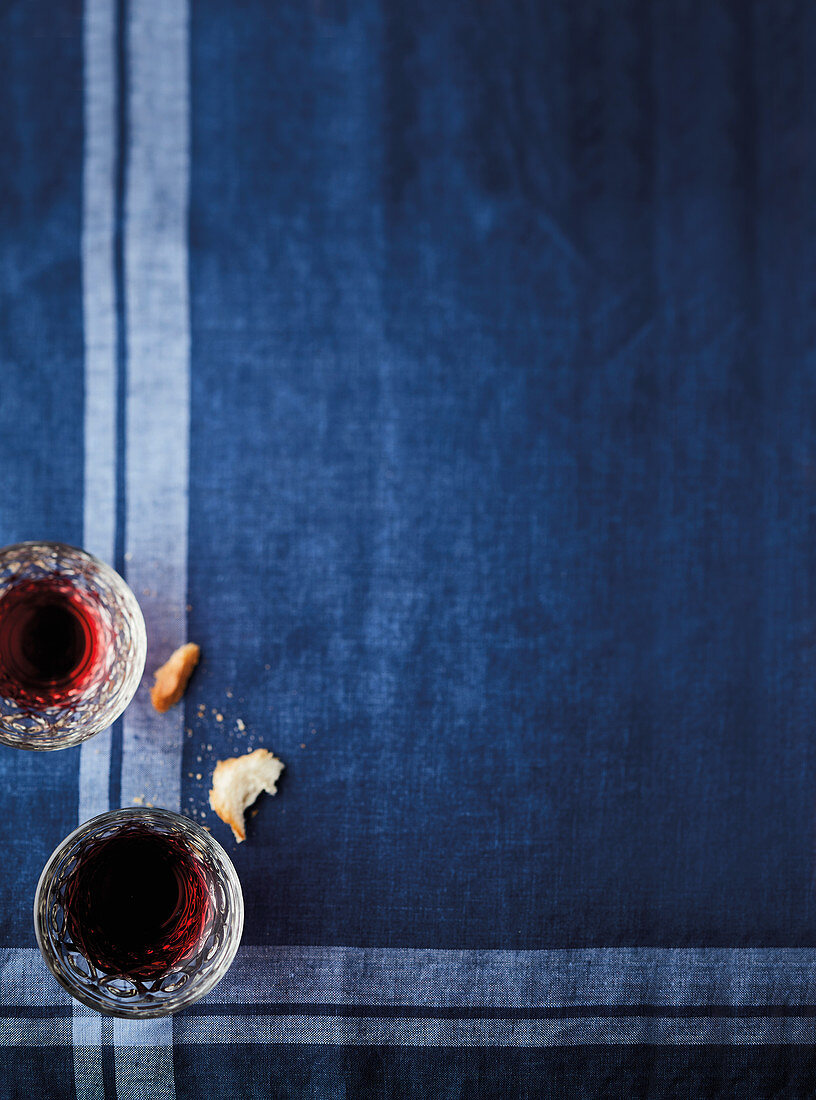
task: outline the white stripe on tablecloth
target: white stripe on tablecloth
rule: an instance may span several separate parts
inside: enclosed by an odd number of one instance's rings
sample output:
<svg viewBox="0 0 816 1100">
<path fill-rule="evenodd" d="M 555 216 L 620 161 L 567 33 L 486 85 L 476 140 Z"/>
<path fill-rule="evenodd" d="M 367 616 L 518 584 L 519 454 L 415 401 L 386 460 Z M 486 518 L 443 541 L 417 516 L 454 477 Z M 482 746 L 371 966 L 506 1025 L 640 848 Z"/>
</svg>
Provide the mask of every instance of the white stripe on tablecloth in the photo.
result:
<svg viewBox="0 0 816 1100">
<path fill-rule="evenodd" d="M 588 1045 L 813 1045 L 816 1041 L 816 1020 L 812 1017 L 757 1016 L 749 1018 L 637 1016 L 607 1017 L 570 1017 L 541 1020 L 413 1018 L 409 1017 L 277 1016 L 235 1016 L 177 1016 L 174 1031 L 175 1045 L 253 1043 L 273 1043 L 299 1045 L 535 1048 Z M 138 1043 L 115 1047 L 117 1096 L 122 1097 L 144 1097 L 144 1080 L 151 1080 L 151 1098 L 172 1098 L 172 1046 L 153 1047 L 145 1029 Z M 25 1020 L 0 1017 L 0 1046 L 27 1047 L 67 1046 L 73 1040 L 67 1018 Z M 171 1029 L 169 1019 L 163 1030 Z"/>
<path fill-rule="evenodd" d="M 188 450 L 190 384 L 187 225 L 189 175 L 188 0 L 131 0 L 128 30 L 129 85 L 128 106 L 129 137 L 125 203 L 125 261 L 127 376 L 126 431 L 126 539 L 129 581 L 143 609 L 148 633 L 147 675 L 124 717 L 121 800 L 127 806 L 136 798 L 175 810 L 180 806 L 183 709 L 175 708 L 161 718 L 151 709 L 148 688 L 152 673 L 186 637 Z"/>
<path fill-rule="evenodd" d="M 116 17 L 114 0 L 86 0 L 84 19 L 84 131 L 82 251 L 82 282 L 84 349 L 84 471 L 83 546 L 108 563 L 113 563 L 116 508 L 116 459 L 117 337 L 114 267 L 115 215 L 115 181 L 117 146 L 116 105 Z M 109 809 L 110 731 L 81 744 L 78 817 L 81 822 Z"/>
<path fill-rule="evenodd" d="M 208 1015 L 177 1016 L 173 1030 L 168 1020 L 114 1023 L 118 1082 L 129 1096 L 150 1057 L 167 1083 L 174 1037 L 176 1043 L 273 1042 L 299 1044 L 488 1046 L 533 1047 L 591 1044 L 813 1044 L 816 1040 L 816 1017 L 796 1014 L 796 1008 L 816 1005 L 816 949 L 643 949 L 631 948 L 498 951 L 293 947 L 242 948 L 231 971 L 203 1003 L 211 1007 Z M 0 1045 L 57 1045 L 66 1042 L 65 1021 L 3 1017 L 2 1008 L 60 1006 L 67 1000 L 36 951 L 20 948 L 0 950 Z M 409 1007 L 565 1010 L 561 1017 L 539 1019 L 410 1017 Z M 244 1004 L 372 1006 L 371 1017 L 287 1013 L 245 1016 Z M 787 1006 L 793 1015 L 732 1016 L 733 1011 L 749 1007 Z M 615 1015 L 613 1007 L 650 1006 L 651 1015 Z M 377 1007 L 402 1005 L 407 1014 L 377 1016 Z M 708 1016 L 681 1013 L 697 1006 L 713 1006 Z M 654 1015 L 662 1006 L 671 1015 Z"/>
<path fill-rule="evenodd" d="M 173 1023 L 170 1017 L 140 1020 L 114 1019 L 115 1073 L 118 1100 L 141 1100 L 145 1095 L 145 1082 L 150 1081 L 150 1100 L 174 1100 L 175 1095 L 173 1057 Z"/>
<path fill-rule="evenodd" d="M 84 353 L 84 452 L 83 547 L 109 563 L 114 561 L 116 497 L 117 324 L 115 290 L 115 184 L 117 157 L 117 124 L 116 7 L 114 0 L 86 0 L 83 27 L 84 130 L 82 236 L 81 244 Z M 104 1100 L 101 1053 L 101 1016 L 75 1003 L 72 1024 L 76 1100 Z M 81 744 L 79 762 L 78 824 L 108 809 L 111 750 L 110 729 Z"/>
<path fill-rule="evenodd" d="M 535 950 L 459 950 L 400 948 L 261 946 L 241 948 L 231 969 L 203 1003 L 233 1004 L 302 1004 L 512 1008 L 637 1005 L 816 1005 L 816 949 L 743 949 L 603 948 Z"/>
<path fill-rule="evenodd" d="M 816 1019 L 796 1017 L 708 1018 L 626 1017 L 572 1017 L 542 1020 L 413 1018 L 405 1017 L 273 1016 L 179 1017 L 176 1028 L 177 1044 L 233 1043 L 362 1046 L 474 1047 L 521 1047 L 534 1048 L 599 1044 L 630 1045 L 692 1045 L 813 1044 L 816 1039 Z"/>
<path fill-rule="evenodd" d="M 188 55 L 189 16 L 187 0 L 130 0 L 126 33 L 128 64 L 128 148 L 125 193 L 124 249 L 127 370 L 125 463 L 126 506 L 125 541 L 129 581 L 144 611 L 148 638 L 147 676 L 123 719 L 121 802 L 125 806 L 139 800 L 172 809 L 180 808 L 183 709 L 176 708 L 160 718 L 151 708 L 148 689 L 149 676 L 186 637 L 187 561 L 187 523 L 190 363 L 187 234 L 189 175 L 189 88 Z M 172 1024 L 161 1019 L 139 1022 L 139 1046 L 128 1042 L 133 1026 L 118 1020 L 114 1025 L 114 1050 L 117 1093 L 121 1100 L 142 1095 L 140 1082 L 150 1078 L 156 1098 L 174 1100 Z"/>
<path fill-rule="evenodd" d="M 816 1006 L 816 949 L 736 948 L 601 948 L 500 951 L 286 946 L 282 947 L 241 947 L 228 974 L 201 1004 L 227 1006 L 239 1017 L 243 1005 L 305 1005 L 525 1009 L 650 1006 L 674 1009 L 692 1006 L 717 1006 L 726 1010 L 748 1006 Z M 70 1000 L 49 973 L 38 951 L 30 948 L 0 948 L 0 1008 L 61 1006 Z"/>
</svg>

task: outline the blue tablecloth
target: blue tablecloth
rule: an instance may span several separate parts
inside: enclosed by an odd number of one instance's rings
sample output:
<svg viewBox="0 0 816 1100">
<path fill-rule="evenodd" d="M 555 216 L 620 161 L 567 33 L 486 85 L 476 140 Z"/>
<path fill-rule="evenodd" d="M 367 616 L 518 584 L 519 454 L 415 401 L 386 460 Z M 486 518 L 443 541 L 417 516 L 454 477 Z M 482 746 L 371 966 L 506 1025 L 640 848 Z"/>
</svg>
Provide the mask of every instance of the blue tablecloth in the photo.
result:
<svg viewBox="0 0 816 1100">
<path fill-rule="evenodd" d="M 816 1069 L 816 930 L 814 900 L 816 769 L 816 6 L 802 2 L 294 0 L 30 0 L 0 6 L 0 544 L 45 537 L 84 546 L 117 566 L 137 593 L 149 627 L 148 675 L 188 637 L 204 654 L 183 705 L 162 718 L 151 711 L 145 688 L 112 731 L 65 752 L 33 754 L 0 747 L 0 1094 L 5 1097 L 258 1097 L 809 1096 Z M 181 809 L 209 827 L 233 856 L 248 903 L 244 942 L 232 972 L 204 1001 L 170 1020 L 138 1024 L 101 1018 L 72 1004 L 39 960 L 30 917 L 35 881 L 50 851 L 81 819 L 136 800 Z M 206 803 L 214 761 L 263 745 L 287 764 L 278 797 L 263 797 L 240 848 Z"/>
</svg>

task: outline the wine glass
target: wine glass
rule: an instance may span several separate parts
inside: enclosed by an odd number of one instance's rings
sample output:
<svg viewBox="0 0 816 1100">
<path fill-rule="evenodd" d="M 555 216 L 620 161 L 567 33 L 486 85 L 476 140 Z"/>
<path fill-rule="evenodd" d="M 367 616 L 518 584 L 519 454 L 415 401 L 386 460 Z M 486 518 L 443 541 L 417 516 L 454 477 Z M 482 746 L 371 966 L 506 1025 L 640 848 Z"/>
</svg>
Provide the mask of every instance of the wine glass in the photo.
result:
<svg viewBox="0 0 816 1100">
<path fill-rule="evenodd" d="M 240 883 L 228 855 L 206 830 L 179 814 L 159 809 L 126 808 L 97 816 L 74 831 L 55 850 L 41 874 L 33 906 L 37 943 L 53 975 L 71 995 L 91 1009 L 113 1016 L 142 1018 L 169 1015 L 203 997 L 223 976 L 233 961 L 242 935 L 244 911 Z"/>
<path fill-rule="evenodd" d="M 136 599 L 124 580 L 108 565 L 83 550 L 54 542 L 25 542 L 0 549 L 0 742 L 24 749 L 53 750 L 74 745 L 109 727 L 124 711 L 141 681 L 146 657 L 146 635 L 143 617 Z"/>
</svg>

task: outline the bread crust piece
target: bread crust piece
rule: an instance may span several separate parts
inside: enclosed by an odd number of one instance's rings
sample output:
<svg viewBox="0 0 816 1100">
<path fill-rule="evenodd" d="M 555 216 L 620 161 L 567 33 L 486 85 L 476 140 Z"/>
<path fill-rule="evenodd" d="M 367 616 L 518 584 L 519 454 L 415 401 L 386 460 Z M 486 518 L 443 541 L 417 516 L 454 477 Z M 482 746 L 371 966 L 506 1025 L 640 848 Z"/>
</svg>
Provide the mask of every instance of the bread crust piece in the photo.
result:
<svg viewBox="0 0 816 1100">
<path fill-rule="evenodd" d="M 246 808 L 253 803 L 263 790 L 274 796 L 277 782 L 284 768 L 284 764 L 266 749 L 261 748 L 240 757 L 218 761 L 213 774 L 212 788 L 209 793 L 209 800 L 212 809 L 225 823 L 229 824 L 237 841 L 242 843 L 246 837 L 244 815 Z"/>
<path fill-rule="evenodd" d="M 200 659 L 200 647 L 194 643 L 187 643 L 176 650 L 164 665 L 156 670 L 154 686 L 150 690 L 152 704 L 158 712 L 163 713 L 180 700 L 185 691 L 193 671 Z"/>
</svg>

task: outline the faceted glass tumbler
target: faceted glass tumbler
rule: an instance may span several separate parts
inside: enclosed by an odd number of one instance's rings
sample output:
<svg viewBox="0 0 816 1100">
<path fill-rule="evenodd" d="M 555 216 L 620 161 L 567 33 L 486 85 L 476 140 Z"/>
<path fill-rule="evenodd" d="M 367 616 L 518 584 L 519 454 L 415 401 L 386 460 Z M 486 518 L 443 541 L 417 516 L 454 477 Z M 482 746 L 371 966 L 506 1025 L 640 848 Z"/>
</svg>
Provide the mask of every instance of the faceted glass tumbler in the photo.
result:
<svg viewBox="0 0 816 1100">
<path fill-rule="evenodd" d="M 35 931 L 38 945 L 54 977 L 73 997 L 91 1009 L 113 1016 L 139 1018 L 170 1015 L 203 997 L 223 977 L 235 957 L 243 931 L 244 909 L 239 880 L 228 855 L 209 833 L 182 815 L 161 809 L 128 808 L 103 814 L 81 825 L 59 845 L 46 864 L 37 887 L 34 906 Z M 136 827 L 169 839 L 183 847 L 185 858 L 195 861 L 196 872 L 206 884 L 208 903 L 199 933 L 183 954 L 163 971 L 148 978 L 107 972 L 94 963 L 72 929 L 77 927 L 71 917 L 72 889 L 78 867 L 100 844 Z"/>
<path fill-rule="evenodd" d="M 124 580 L 108 565 L 83 550 L 53 542 L 25 542 L 0 549 L 0 618 L 20 594 L 43 583 L 68 592 L 94 627 L 96 642 L 92 666 L 86 669 L 81 683 L 62 691 L 56 706 L 48 692 L 15 691 L 11 658 L 0 651 L 0 742 L 19 748 L 35 750 L 55 750 L 75 745 L 106 729 L 121 715 L 134 695 L 142 677 L 146 655 L 145 622 L 136 599 Z"/>
</svg>

